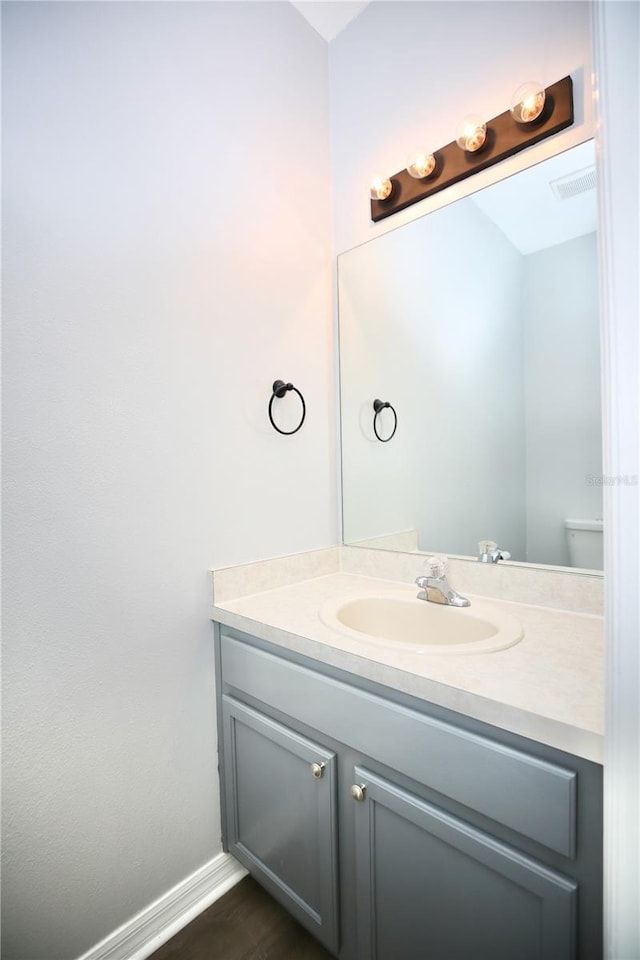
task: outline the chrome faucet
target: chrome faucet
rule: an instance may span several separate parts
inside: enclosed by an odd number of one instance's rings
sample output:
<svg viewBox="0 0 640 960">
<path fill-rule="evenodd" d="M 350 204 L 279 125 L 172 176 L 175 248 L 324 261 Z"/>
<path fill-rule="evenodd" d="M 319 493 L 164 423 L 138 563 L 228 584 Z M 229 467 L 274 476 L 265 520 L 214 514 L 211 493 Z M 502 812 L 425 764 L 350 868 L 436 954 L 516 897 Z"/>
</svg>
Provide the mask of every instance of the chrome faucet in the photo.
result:
<svg viewBox="0 0 640 960">
<path fill-rule="evenodd" d="M 512 557 L 509 552 L 498 548 L 495 542 L 488 540 L 479 541 L 478 548 L 478 561 L 485 563 L 496 563 L 500 560 L 508 560 Z"/>
<path fill-rule="evenodd" d="M 422 600 L 459 607 L 465 607 L 470 605 L 470 601 L 455 591 L 448 583 L 445 573 L 445 563 L 442 557 L 432 557 L 427 560 L 430 566 L 431 576 L 419 576 L 415 582 L 420 589 L 417 598 Z"/>
</svg>

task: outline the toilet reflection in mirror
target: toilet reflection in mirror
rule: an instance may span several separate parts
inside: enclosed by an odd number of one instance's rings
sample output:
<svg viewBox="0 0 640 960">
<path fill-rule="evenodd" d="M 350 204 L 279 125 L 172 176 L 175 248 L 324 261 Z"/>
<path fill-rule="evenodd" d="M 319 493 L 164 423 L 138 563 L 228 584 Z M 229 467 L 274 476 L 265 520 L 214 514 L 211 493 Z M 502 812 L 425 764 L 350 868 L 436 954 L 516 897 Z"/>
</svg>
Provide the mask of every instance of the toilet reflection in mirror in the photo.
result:
<svg viewBox="0 0 640 960">
<path fill-rule="evenodd" d="M 338 259 L 344 542 L 474 557 L 478 540 L 489 536 L 520 562 L 592 569 L 602 568 L 602 488 L 591 481 L 602 473 L 601 446 L 600 351 L 597 276 L 597 207 L 593 145 L 589 141 L 393 230 L 341 255 Z M 393 444 L 377 445 L 370 428 L 370 396 L 392 395 L 400 423 Z M 594 549 L 578 558 L 577 550 L 591 538 Z"/>
<path fill-rule="evenodd" d="M 592 569 L 603 569 L 603 520 L 589 520 L 569 518 L 565 522 L 565 526 L 569 559 L 569 565 L 575 568 Z"/>
</svg>

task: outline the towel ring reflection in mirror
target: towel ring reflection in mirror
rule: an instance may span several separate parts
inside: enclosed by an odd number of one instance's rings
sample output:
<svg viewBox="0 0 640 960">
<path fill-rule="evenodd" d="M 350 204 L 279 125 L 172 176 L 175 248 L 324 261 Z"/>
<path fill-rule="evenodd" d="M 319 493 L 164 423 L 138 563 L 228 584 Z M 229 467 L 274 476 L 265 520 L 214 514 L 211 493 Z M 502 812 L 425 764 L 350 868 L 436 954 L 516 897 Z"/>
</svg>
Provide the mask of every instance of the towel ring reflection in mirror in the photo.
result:
<svg viewBox="0 0 640 960">
<path fill-rule="evenodd" d="M 373 428 L 376 438 L 381 442 L 389 442 L 393 437 L 396 431 L 398 421 L 397 414 L 393 406 L 388 402 L 384 402 L 376 398 L 373 403 L 374 414 L 373 421 Z M 394 420 L 393 428 L 389 436 L 384 438 L 378 433 L 377 424 L 378 415 L 386 408 L 390 409 L 393 414 Z"/>
<path fill-rule="evenodd" d="M 284 435 L 292 435 L 299 431 L 304 422 L 306 414 L 306 405 L 303 397 L 300 391 L 291 383 L 286 383 L 281 380 L 275 380 L 272 386 L 272 395 L 269 402 L 268 410 L 269 420 L 276 431 Z M 292 430 L 286 431 L 277 426 L 274 420 L 272 411 L 273 403 L 276 398 L 281 399 L 290 391 L 296 392 L 300 400 L 302 408 L 301 418 L 297 426 Z"/>
</svg>

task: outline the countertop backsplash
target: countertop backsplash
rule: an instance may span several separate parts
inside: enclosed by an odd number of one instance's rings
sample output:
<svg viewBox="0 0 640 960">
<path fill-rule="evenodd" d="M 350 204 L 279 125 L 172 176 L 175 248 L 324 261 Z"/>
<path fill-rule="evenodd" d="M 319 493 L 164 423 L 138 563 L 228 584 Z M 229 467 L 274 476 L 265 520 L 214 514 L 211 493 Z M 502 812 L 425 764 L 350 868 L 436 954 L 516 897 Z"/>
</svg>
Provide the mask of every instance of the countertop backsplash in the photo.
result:
<svg viewBox="0 0 640 960">
<path fill-rule="evenodd" d="M 213 602 L 220 603 L 333 573 L 340 572 L 411 584 L 417 576 L 426 574 L 426 555 L 409 552 L 400 552 L 338 545 L 332 547 L 219 569 L 212 571 Z M 604 607 L 604 577 L 597 573 L 503 561 L 495 564 L 484 564 L 474 560 L 447 557 L 447 576 L 452 586 L 459 592 L 562 610 L 602 616 Z"/>
</svg>

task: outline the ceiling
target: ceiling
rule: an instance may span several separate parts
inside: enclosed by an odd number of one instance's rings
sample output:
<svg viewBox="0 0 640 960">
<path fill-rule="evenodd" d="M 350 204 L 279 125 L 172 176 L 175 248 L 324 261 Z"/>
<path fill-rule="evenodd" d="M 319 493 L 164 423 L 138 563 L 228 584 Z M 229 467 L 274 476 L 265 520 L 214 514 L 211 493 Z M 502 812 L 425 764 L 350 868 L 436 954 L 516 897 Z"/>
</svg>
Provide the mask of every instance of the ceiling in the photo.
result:
<svg viewBox="0 0 640 960">
<path fill-rule="evenodd" d="M 329 42 L 335 37 L 356 17 L 361 13 L 368 4 L 362 0 L 291 0 L 292 4 L 307 20 L 322 37 Z"/>
<path fill-rule="evenodd" d="M 597 230 L 597 190 L 593 188 L 562 201 L 555 196 L 550 183 L 556 179 L 578 175 L 595 166 L 594 141 L 589 141 L 552 157 L 473 194 L 471 199 L 502 231 L 523 256 Z"/>
</svg>

